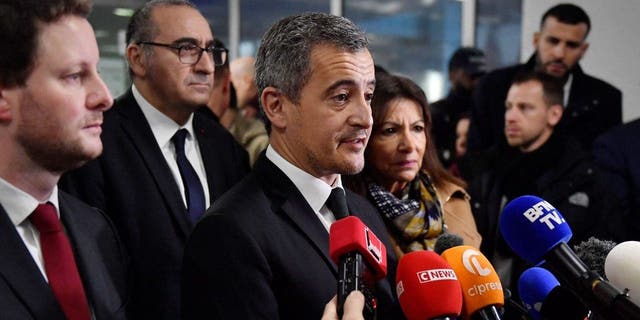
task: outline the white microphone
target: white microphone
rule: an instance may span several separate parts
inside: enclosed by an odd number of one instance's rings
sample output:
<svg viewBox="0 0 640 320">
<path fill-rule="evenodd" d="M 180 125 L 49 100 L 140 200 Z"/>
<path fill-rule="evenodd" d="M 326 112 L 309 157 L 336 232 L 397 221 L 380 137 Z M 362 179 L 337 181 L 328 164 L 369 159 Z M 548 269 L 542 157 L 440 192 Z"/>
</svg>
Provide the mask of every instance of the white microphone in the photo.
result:
<svg viewBox="0 0 640 320">
<path fill-rule="evenodd" d="M 640 306 L 640 242 L 636 241 L 628 241 L 621 243 L 614 247 L 606 257 L 604 269 L 607 277 L 611 283 L 620 288 L 625 288 L 629 290 L 628 294 L 631 301 Z"/>
</svg>

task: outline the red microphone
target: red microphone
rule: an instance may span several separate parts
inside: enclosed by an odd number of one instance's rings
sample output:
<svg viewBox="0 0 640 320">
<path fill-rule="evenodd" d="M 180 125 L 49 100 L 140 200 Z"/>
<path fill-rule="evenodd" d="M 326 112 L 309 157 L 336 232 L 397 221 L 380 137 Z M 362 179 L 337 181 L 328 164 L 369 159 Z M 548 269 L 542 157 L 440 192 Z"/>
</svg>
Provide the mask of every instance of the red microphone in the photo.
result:
<svg viewBox="0 0 640 320">
<path fill-rule="evenodd" d="M 365 297 L 365 307 L 363 313 L 366 319 L 375 319 L 376 313 L 376 302 L 373 292 L 375 282 L 385 277 L 387 272 L 387 258 L 386 247 L 360 219 L 354 216 L 349 216 L 338 220 L 331 225 L 329 237 L 329 249 L 331 258 L 338 265 L 338 316 L 342 316 L 344 302 L 351 291 L 356 290 L 361 291 Z"/>
<path fill-rule="evenodd" d="M 419 320 L 454 319 L 460 314 L 462 307 L 462 296 L 461 287 L 454 271 L 444 259 L 432 251 L 416 251 L 404 255 L 400 260 L 397 268 L 396 283 L 396 288 L 399 301 L 404 314 L 409 320 Z"/>
</svg>

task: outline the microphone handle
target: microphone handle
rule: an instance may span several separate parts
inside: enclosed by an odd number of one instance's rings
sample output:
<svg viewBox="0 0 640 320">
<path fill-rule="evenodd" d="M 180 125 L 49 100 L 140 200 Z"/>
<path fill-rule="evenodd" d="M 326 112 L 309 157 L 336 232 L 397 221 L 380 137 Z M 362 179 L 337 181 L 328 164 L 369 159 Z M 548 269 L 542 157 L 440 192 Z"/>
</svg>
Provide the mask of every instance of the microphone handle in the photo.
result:
<svg viewBox="0 0 640 320">
<path fill-rule="evenodd" d="M 377 310 L 376 299 L 370 289 L 374 285 L 365 283 L 364 276 L 367 269 L 363 256 L 357 252 L 349 252 L 340 257 L 338 265 L 337 295 L 338 299 L 337 311 L 340 318 L 342 317 L 344 309 L 344 304 L 347 297 L 352 291 L 356 290 L 361 291 L 365 298 L 365 304 L 363 312 L 364 319 L 369 320 L 375 320 L 377 316 Z"/>
<path fill-rule="evenodd" d="M 594 294 L 598 300 L 602 301 L 608 305 L 607 311 L 607 318 L 612 318 L 626 320 L 640 320 L 640 307 L 633 303 L 626 292 L 622 292 L 617 288 L 605 280 L 594 280 L 593 290 Z"/>
<path fill-rule="evenodd" d="M 486 307 L 479 310 L 475 313 L 472 315 L 471 319 L 474 320 L 502 320 L 502 318 L 499 313 L 495 306 L 491 305 L 493 306 Z"/>
</svg>

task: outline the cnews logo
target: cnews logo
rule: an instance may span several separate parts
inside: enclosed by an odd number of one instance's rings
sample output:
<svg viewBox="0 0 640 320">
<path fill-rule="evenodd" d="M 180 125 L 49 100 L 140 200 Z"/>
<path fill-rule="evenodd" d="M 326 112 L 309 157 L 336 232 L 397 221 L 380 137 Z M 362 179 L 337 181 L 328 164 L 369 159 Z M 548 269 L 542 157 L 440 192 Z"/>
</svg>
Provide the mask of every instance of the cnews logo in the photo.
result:
<svg viewBox="0 0 640 320">
<path fill-rule="evenodd" d="M 487 276 L 491 273 L 491 269 L 487 267 L 483 267 L 477 257 L 481 255 L 480 253 L 474 250 L 468 249 L 463 253 L 462 257 L 462 261 L 465 268 L 472 274 L 477 274 L 481 276 Z"/>
<path fill-rule="evenodd" d="M 455 273 L 452 269 L 432 269 L 430 270 L 418 271 L 417 273 L 418 279 L 420 283 L 425 283 L 434 281 L 449 280 L 457 280 Z"/>
</svg>

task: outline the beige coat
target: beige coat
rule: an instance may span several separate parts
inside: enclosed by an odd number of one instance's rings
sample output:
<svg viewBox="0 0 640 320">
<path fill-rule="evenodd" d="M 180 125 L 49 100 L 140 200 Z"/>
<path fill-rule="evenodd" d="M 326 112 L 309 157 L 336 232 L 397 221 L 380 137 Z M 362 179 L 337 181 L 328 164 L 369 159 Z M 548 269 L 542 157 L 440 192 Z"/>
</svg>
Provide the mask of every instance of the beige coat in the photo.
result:
<svg viewBox="0 0 640 320">
<path fill-rule="evenodd" d="M 470 197 L 466 191 L 459 186 L 452 183 L 447 183 L 437 188 L 437 193 L 443 207 L 443 218 L 449 232 L 461 236 L 464 240 L 464 244 L 472 246 L 479 249 L 482 238 L 478 232 L 471 208 L 470 201 Z"/>
</svg>

